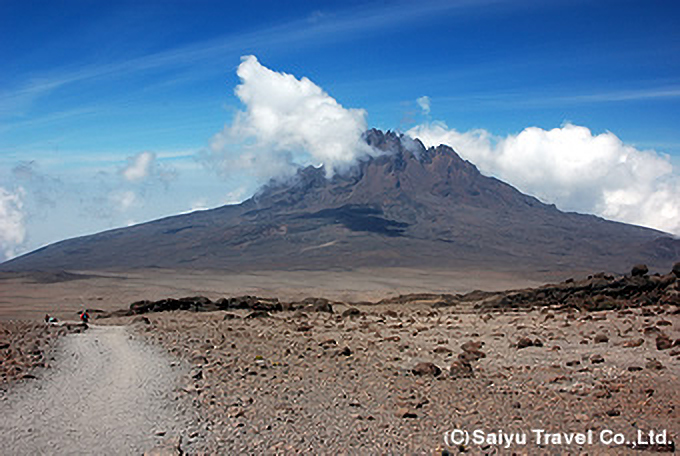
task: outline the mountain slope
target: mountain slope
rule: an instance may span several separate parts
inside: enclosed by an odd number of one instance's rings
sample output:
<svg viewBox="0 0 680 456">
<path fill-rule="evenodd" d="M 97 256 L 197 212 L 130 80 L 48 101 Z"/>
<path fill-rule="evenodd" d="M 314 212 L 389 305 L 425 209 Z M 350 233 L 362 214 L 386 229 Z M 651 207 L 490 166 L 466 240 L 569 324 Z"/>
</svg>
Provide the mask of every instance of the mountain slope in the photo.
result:
<svg viewBox="0 0 680 456">
<path fill-rule="evenodd" d="M 383 154 L 360 163 L 347 173 L 327 179 L 322 168 L 307 167 L 287 182 L 270 184 L 250 199 L 240 204 L 182 215 L 57 243 L 0 265 L 0 270 L 32 270 L 59 269 L 82 270 L 144 268 L 242 269 L 306 269 L 355 268 L 360 266 L 449 267 L 479 267 L 501 270 L 551 271 L 600 269 L 621 272 L 634 263 L 642 262 L 666 271 L 680 256 L 680 240 L 658 231 L 604 220 L 594 216 L 563 212 L 517 190 L 504 182 L 482 175 L 475 166 L 461 158 L 448 146 L 425 149 L 421 143 L 395 134 L 372 130 L 366 133 L 366 141 Z"/>
</svg>

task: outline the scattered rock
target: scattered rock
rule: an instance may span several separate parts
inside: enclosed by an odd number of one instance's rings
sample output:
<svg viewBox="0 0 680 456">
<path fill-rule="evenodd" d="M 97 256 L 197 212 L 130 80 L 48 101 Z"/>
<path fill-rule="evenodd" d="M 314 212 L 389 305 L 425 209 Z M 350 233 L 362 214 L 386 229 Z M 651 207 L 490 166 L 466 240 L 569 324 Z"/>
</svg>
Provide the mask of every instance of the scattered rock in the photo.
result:
<svg viewBox="0 0 680 456">
<path fill-rule="evenodd" d="M 337 346 L 337 341 L 334 339 L 326 339 L 320 342 L 319 341 L 319 345 L 325 349 L 332 347 Z"/>
<path fill-rule="evenodd" d="M 349 317 L 358 316 L 362 314 L 362 313 L 359 309 L 355 308 L 349 308 L 342 313 L 342 317 Z"/>
<path fill-rule="evenodd" d="M 593 396 L 597 398 L 607 398 L 611 397 L 611 394 L 606 388 L 600 387 L 593 389 Z"/>
<path fill-rule="evenodd" d="M 517 349 L 521 349 L 533 346 L 533 342 L 530 338 L 526 337 L 522 337 L 517 343 Z"/>
<path fill-rule="evenodd" d="M 351 356 L 352 354 L 352 350 L 347 346 L 344 347 L 344 348 L 336 352 L 336 355 L 339 356 Z"/>
<path fill-rule="evenodd" d="M 416 365 L 412 370 L 412 374 L 419 376 L 439 376 L 441 373 L 441 369 L 433 363 L 427 362 L 421 362 Z"/>
<path fill-rule="evenodd" d="M 191 363 L 197 365 L 202 365 L 207 364 L 208 360 L 207 360 L 206 356 L 205 356 L 201 354 L 195 354 L 191 359 Z"/>
<path fill-rule="evenodd" d="M 604 334 L 599 334 L 595 336 L 594 341 L 596 343 L 607 343 L 609 340 L 608 336 L 607 336 Z"/>
<path fill-rule="evenodd" d="M 455 379 L 460 378 L 469 378 L 473 376 L 473 370 L 472 365 L 468 362 L 461 360 L 457 360 L 452 363 L 450 367 L 450 376 Z"/>
<path fill-rule="evenodd" d="M 397 417 L 404 418 L 408 418 L 412 419 L 414 418 L 418 418 L 418 416 L 416 412 L 408 408 L 402 407 L 397 410 L 396 415 Z"/>
<path fill-rule="evenodd" d="M 203 372 L 201 368 L 195 368 L 191 370 L 190 375 L 191 378 L 197 380 L 201 380 L 203 377 Z"/>
<path fill-rule="evenodd" d="M 658 350 L 665 350 L 670 348 L 674 345 L 673 344 L 672 340 L 666 335 L 662 334 L 656 337 L 656 346 Z"/>
<path fill-rule="evenodd" d="M 461 349 L 465 351 L 476 352 L 474 351 L 479 351 L 484 344 L 484 342 L 480 341 L 468 341 L 461 346 Z"/>
<path fill-rule="evenodd" d="M 272 316 L 269 312 L 262 310 L 257 310 L 252 312 L 245 317 L 245 319 L 264 318 L 268 318 Z"/>
<path fill-rule="evenodd" d="M 662 363 L 655 359 L 650 359 L 647 363 L 645 367 L 648 369 L 653 370 L 660 370 L 665 369 L 665 367 Z"/>
<path fill-rule="evenodd" d="M 485 343 L 481 341 L 468 341 L 461 346 L 463 353 L 458 355 L 459 359 L 466 362 L 474 362 L 487 356 L 480 349 Z"/>
<path fill-rule="evenodd" d="M 458 359 L 459 359 L 465 362 L 475 362 L 482 358 L 486 356 L 484 353 L 480 352 L 463 352 L 458 355 Z"/>
<path fill-rule="evenodd" d="M 529 347 L 543 347 L 543 342 L 539 339 L 531 340 L 531 339 L 527 337 L 524 337 L 520 338 L 516 345 L 517 349 L 521 349 Z"/>
<path fill-rule="evenodd" d="M 293 307 L 299 307 L 303 310 L 311 312 L 315 312 L 334 313 L 333 307 L 331 303 L 328 299 L 322 298 L 318 298 L 310 297 L 305 299 L 300 303 L 293 303 Z"/>
<path fill-rule="evenodd" d="M 597 364 L 604 363 L 604 361 L 605 361 L 603 356 L 599 354 L 594 354 L 596 355 L 591 356 L 590 360 L 592 364 Z"/>
<path fill-rule="evenodd" d="M 644 339 L 640 338 L 638 339 L 628 341 L 623 344 L 623 347 L 628 348 L 632 348 L 639 347 L 644 344 Z"/>
</svg>

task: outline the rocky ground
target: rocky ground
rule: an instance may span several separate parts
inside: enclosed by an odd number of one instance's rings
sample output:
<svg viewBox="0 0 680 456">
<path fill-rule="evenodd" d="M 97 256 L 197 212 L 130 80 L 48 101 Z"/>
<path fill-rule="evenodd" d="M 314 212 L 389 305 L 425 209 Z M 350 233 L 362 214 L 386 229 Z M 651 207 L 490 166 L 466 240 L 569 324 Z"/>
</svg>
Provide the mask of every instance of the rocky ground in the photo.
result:
<svg viewBox="0 0 680 456">
<path fill-rule="evenodd" d="M 200 452 L 212 454 L 443 454 L 465 452 L 473 454 L 640 454 L 644 452 L 673 452 L 680 438 L 680 266 L 672 274 L 651 276 L 640 266 L 626 276 L 593 275 L 587 279 L 510 292 L 406 295 L 377 302 L 346 303 L 316 298 L 290 302 L 246 296 L 213 300 L 200 297 L 136 302 L 96 324 L 129 324 L 130 329 L 191 365 L 183 377 L 179 398 L 194 417 L 181 441 L 201 440 Z M 41 324 L 5 323 L 1 339 L 5 380 L 20 378 L 45 363 L 46 351 L 58 330 Z M 506 446 L 503 439 L 513 433 L 527 438 Z M 572 433 L 583 433 L 590 441 L 580 443 Z M 621 436 L 616 442 L 601 442 L 605 439 Z M 538 443 L 536 429 L 545 431 Z M 649 438 L 649 431 L 666 438 Z"/>
<path fill-rule="evenodd" d="M 48 367 L 50 363 L 49 358 L 49 353 L 55 342 L 61 335 L 80 332 L 86 328 L 82 325 L 76 324 L 50 325 L 40 322 L 20 320 L 0 321 L 0 390 L 6 390 L 9 384 L 21 379 L 30 379 L 35 378 L 34 372 L 38 369 Z"/>
<path fill-rule="evenodd" d="M 467 451 L 478 454 L 638 454 L 642 451 L 673 452 L 680 436 L 680 381 L 680 303 L 677 299 L 680 282 L 674 275 L 648 277 L 642 270 L 629 277 L 595 275 L 583 281 L 502 294 L 438 295 L 405 296 L 377 303 L 346 304 L 315 299 L 290 304 L 249 297 L 212 302 L 196 298 L 133 304 L 133 313 L 185 308 L 133 317 L 140 332 L 193 365 L 182 394 L 200 411 L 202 429 L 209 435 L 209 448 L 214 454 L 273 453 L 422 454 Z M 593 433 L 593 443 L 566 443 L 567 436 L 550 437 L 537 445 L 535 429 L 551 433 Z M 445 440 L 453 430 L 484 432 L 483 442 Z M 495 444 L 501 432 L 527 434 L 527 444 Z M 666 441 L 649 441 L 649 431 L 666 436 Z M 599 441 L 603 438 L 621 434 L 620 444 Z"/>
</svg>

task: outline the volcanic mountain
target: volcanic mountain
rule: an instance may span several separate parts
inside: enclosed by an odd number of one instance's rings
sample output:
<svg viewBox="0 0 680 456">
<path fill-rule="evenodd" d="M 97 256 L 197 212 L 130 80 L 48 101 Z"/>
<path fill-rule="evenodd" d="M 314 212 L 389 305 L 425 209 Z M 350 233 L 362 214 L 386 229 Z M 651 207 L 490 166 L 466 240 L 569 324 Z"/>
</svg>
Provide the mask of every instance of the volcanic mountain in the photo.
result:
<svg viewBox="0 0 680 456">
<path fill-rule="evenodd" d="M 447 145 L 427 149 L 418 141 L 392 133 L 370 130 L 364 138 L 380 154 L 361 162 L 350 171 L 327 178 L 324 168 L 306 167 L 286 182 L 271 183 L 244 203 L 160 219 L 156 221 L 59 242 L 0 265 L 0 270 L 115 270 L 141 268 L 243 270 L 358 268 L 364 266 L 452 268 L 487 268 L 491 270 L 556 271 L 595 270 L 623 272 L 636 263 L 646 263 L 653 269 L 666 270 L 680 258 L 680 240 L 660 231 L 609 221 L 595 216 L 563 212 L 496 179 L 482 175 L 474 165 L 462 159 Z"/>
</svg>

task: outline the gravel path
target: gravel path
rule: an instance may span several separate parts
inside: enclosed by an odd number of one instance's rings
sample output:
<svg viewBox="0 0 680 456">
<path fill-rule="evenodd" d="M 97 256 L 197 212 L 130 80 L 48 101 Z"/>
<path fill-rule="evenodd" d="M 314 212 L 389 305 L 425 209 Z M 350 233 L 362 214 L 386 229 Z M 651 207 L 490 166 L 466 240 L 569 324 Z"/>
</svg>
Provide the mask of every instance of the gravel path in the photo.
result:
<svg viewBox="0 0 680 456">
<path fill-rule="evenodd" d="M 186 424 L 177 402 L 172 400 L 178 376 L 179 367 L 172 367 L 169 357 L 156 349 L 131 337 L 124 326 L 93 326 L 85 333 L 66 336 L 54 354 L 53 369 L 46 371 L 44 379 L 29 382 L 19 385 L 0 401 L 0 431 L 3 454 L 139 454 L 155 446 L 166 436 L 178 435 Z"/>
</svg>

